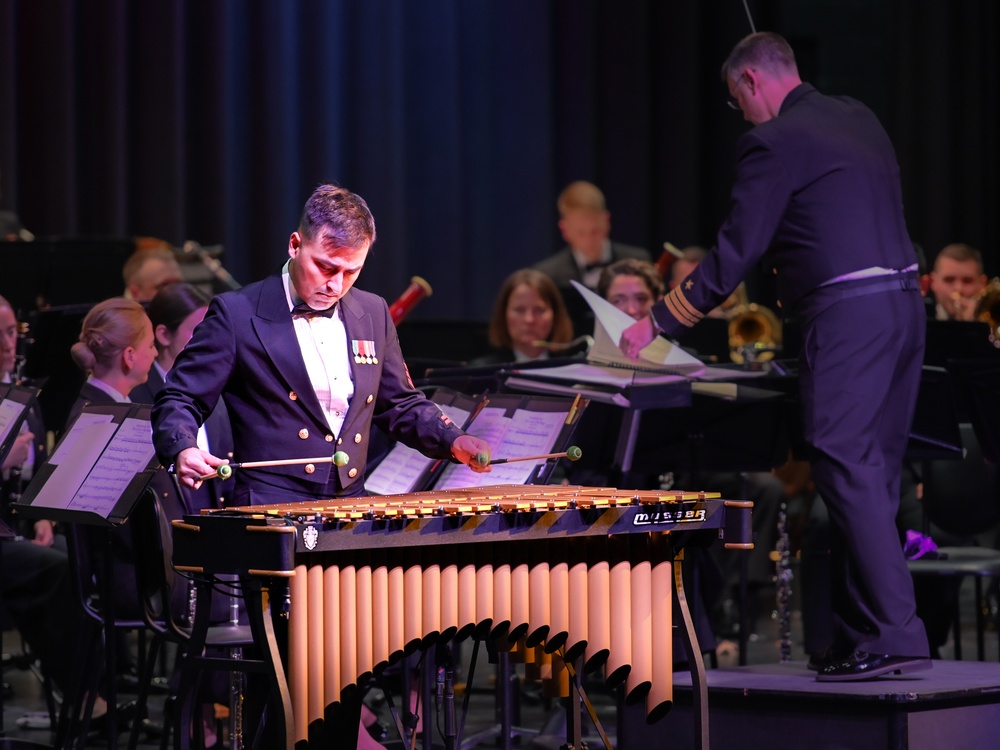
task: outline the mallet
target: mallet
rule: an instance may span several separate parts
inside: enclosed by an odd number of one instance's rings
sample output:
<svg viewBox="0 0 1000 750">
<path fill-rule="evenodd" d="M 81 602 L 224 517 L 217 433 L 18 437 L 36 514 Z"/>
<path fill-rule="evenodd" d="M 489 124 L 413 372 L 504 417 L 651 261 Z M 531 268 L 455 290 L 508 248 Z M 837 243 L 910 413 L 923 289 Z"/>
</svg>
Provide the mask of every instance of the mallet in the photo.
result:
<svg viewBox="0 0 1000 750">
<path fill-rule="evenodd" d="M 519 457 L 515 457 L 495 459 L 491 459 L 489 454 L 485 452 L 478 453 L 475 459 L 478 464 L 483 465 L 494 465 L 522 461 L 531 461 L 566 458 L 572 461 L 576 461 L 580 459 L 582 455 L 581 449 L 576 446 L 569 446 L 566 451 L 548 454 Z"/>
<path fill-rule="evenodd" d="M 331 456 L 308 458 L 248 462 L 224 464 L 220 465 L 214 473 L 199 476 L 199 482 L 217 478 L 224 480 L 230 478 L 235 468 L 258 468 L 317 463 L 334 463 L 337 467 L 349 464 L 349 457 L 347 453 L 342 451 L 337 451 Z"/>
</svg>

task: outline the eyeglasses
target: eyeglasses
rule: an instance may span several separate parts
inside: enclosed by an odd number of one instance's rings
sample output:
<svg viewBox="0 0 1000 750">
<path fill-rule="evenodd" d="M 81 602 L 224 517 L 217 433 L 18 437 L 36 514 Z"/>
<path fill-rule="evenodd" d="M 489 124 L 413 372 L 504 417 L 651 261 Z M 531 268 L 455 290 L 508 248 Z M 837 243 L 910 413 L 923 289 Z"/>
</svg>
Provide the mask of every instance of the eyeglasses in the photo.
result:
<svg viewBox="0 0 1000 750">
<path fill-rule="evenodd" d="M 736 111 L 741 111 L 741 107 L 736 97 L 731 95 L 726 98 L 726 103 L 728 107 Z M 745 78 L 742 74 L 736 82 L 736 87 L 745 82 Z"/>
</svg>

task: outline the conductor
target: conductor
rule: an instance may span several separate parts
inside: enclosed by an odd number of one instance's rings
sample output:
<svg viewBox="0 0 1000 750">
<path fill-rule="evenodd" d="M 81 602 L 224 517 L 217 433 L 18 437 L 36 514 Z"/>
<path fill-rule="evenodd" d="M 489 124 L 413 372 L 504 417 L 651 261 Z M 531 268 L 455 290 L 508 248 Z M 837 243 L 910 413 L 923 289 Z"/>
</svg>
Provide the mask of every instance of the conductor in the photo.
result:
<svg viewBox="0 0 1000 750">
<path fill-rule="evenodd" d="M 363 198 L 339 186 L 321 185 L 306 202 L 297 231 L 292 232 L 288 244 L 289 259 L 280 274 L 214 298 L 205 317 L 168 374 L 152 410 L 155 448 L 163 465 L 174 464 L 178 477 L 187 487 L 198 488 L 201 477 L 213 473 L 225 460 L 197 447 L 197 432 L 221 396 L 230 412 L 236 457 L 247 462 L 301 459 L 347 453 L 348 461 L 287 464 L 237 470 L 231 503 L 244 505 L 363 495 L 369 430 L 373 421 L 396 439 L 433 457 L 458 460 L 478 471 L 489 470 L 473 458 L 489 449 L 485 441 L 465 434 L 411 383 L 384 299 L 353 288 L 376 236 L 374 220 Z"/>
<path fill-rule="evenodd" d="M 799 375 L 805 436 L 812 449 L 812 476 L 829 509 L 832 524 L 831 559 L 835 640 L 828 658 L 817 664 L 819 681 L 850 681 L 931 667 L 925 627 L 916 614 L 913 586 L 894 523 L 898 503 L 902 462 L 917 395 L 924 344 L 924 316 L 916 275 L 917 261 L 905 226 L 898 166 L 890 140 L 872 111 L 851 98 L 826 96 L 801 81 L 790 45 L 775 33 L 755 33 L 737 44 L 721 69 L 734 106 L 755 126 L 741 137 L 730 214 L 718 234 L 716 246 L 686 278 L 653 308 L 650 316 L 625 329 L 620 344 L 626 355 L 633 357 L 660 332 L 674 338 L 694 325 L 731 293 L 751 266 L 763 258 L 774 272 L 783 309 L 797 315 L 804 333 Z"/>
</svg>

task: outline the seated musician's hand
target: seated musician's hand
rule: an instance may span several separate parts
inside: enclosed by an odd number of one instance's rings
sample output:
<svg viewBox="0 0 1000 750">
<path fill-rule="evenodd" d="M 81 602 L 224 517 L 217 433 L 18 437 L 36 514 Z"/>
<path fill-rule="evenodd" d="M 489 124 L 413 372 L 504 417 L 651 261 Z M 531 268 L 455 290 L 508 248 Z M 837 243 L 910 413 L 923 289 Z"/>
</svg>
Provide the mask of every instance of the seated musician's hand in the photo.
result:
<svg viewBox="0 0 1000 750">
<path fill-rule="evenodd" d="M 228 462 L 196 447 L 183 449 L 175 458 L 174 471 L 183 485 L 193 489 L 199 489 L 202 484 L 202 476 L 214 474 L 219 466 Z"/>
<path fill-rule="evenodd" d="M 34 527 L 35 534 L 32 542 L 38 546 L 51 547 L 54 542 L 54 525 L 52 521 L 42 519 L 35 522 Z"/>
<path fill-rule="evenodd" d="M 15 439 L 13 445 L 3 463 L 2 468 L 6 470 L 11 468 L 20 466 L 28 460 L 30 453 L 30 448 L 34 435 L 29 430 L 18 435 Z"/>
<path fill-rule="evenodd" d="M 650 317 L 646 316 L 624 330 L 618 345 L 625 355 L 632 359 L 638 359 L 640 350 L 650 344 L 656 337 Z"/>
<path fill-rule="evenodd" d="M 488 472 L 492 470 L 489 462 L 490 448 L 488 442 L 471 435 L 462 435 L 452 443 L 452 454 L 457 460 L 466 465 L 475 472 Z M 486 457 L 486 462 L 480 462 L 479 457 Z"/>
</svg>

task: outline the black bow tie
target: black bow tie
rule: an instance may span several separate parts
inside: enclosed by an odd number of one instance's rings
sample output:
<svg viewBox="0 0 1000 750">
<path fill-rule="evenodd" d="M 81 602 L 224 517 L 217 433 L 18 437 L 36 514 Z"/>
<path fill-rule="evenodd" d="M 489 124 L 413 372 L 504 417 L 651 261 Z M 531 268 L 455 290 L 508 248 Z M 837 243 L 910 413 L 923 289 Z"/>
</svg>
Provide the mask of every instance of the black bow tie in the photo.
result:
<svg viewBox="0 0 1000 750">
<path fill-rule="evenodd" d="M 304 301 L 294 305 L 292 309 L 292 315 L 300 315 L 309 317 L 318 316 L 329 318 L 334 315 L 336 308 L 336 304 L 324 310 L 317 310 L 312 308 Z"/>
<path fill-rule="evenodd" d="M 602 270 L 610 265 L 612 263 L 609 261 L 601 261 L 594 263 L 586 264 L 584 268 L 584 272 L 590 272 L 596 270 Z"/>
</svg>

